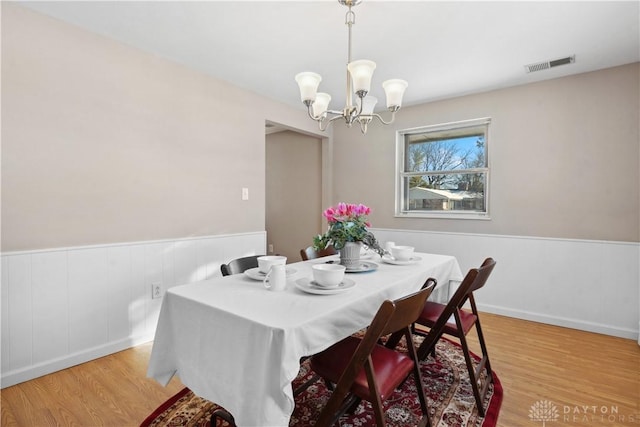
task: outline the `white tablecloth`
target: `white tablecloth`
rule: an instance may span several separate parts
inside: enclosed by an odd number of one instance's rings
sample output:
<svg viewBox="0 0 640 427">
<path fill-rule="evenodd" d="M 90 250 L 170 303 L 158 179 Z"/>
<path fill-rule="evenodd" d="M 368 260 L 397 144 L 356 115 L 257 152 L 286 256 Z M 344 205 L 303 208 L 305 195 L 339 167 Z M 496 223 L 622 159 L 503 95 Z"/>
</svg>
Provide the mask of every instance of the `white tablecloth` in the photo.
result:
<svg viewBox="0 0 640 427">
<path fill-rule="evenodd" d="M 338 341 L 367 326 L 384 299 L 395 299 L 419 289 L 428 277 L 438 278 L 438 287 L 448 287 L 449 280 L 462 281 L 462 275 L 457 260 L 451 256 L 417 253 L 423 259 L 414 265 L 402 266 L 385 264 L 377 257 L 371 260 L 380 266 L 375 271 L 347 274 L 357 285 L 346 292 L 333 295 L 315 295 L 302 292 L 294 286 L 297 279 L 312 276 L 311 264 L 325 262 L 329 257 L 289 265 L 296 272 L 288 278 L 286 291 L 274 292 L 266 290 L 261 282 L 253 280 L 243 274 L 223 277 L 172 288 L 166 292 L 160 314 L 147 375 L 166 385 L 175 374 L 197 395 L 220 404 L 233 414 L 239 426 L 287 426 L 294 406 L 291 382 L 299 371 L 301 357 L 318 353 Z"/>
</svg>

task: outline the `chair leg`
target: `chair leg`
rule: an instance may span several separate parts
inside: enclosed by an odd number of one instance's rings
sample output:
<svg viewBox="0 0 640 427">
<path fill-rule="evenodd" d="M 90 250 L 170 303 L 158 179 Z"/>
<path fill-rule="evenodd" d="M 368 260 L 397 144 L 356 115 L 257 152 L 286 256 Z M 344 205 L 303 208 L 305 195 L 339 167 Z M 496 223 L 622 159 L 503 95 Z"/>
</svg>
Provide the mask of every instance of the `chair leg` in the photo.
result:
<svg viewBox="0 0 640 427">
<path fill-rule="evenodd" d="M 479 319 L 476 322 L 476 330 L 478 338 L 482 353 L 482 358 L 480 362 L 476 371 L 476 376 L 480 379 L 483 368 L 486 372 L 486 377 L 483 385 L 481 389 L 480 394 L 483 400 L 489 387 L 494 381 L 493 372 L 492 370 L 488 352 L 486 346 Z"/>
<path fill-rule="evenodd" d="M 422 419 L 420 421 L 418 425 L 418 427 L 431 427 L 430 420 L 428 415 L 424 415 Z"/>
<path fill-rule="evenodd" d="M 357 397 L 349 393 L 348 387 L 336 387 L 330 396 L 329 400 L 320 413 L 316 422 L 316 427 L 330 427 L 338 420 L 340 416 L 348 410 L 354 403 L 353 399 Z"/>
<path fill-rule="evenodd" d="M 480 344 L 483 356 L 483 360 L 486 359 L 484 365 L 486 369 L 487 373 L 487 382 L 493 383 L 493 374 L 490 362 L 489 357 L 484 338 L 479 318 L 478 318 L 475 325 L 479 343 Z"/>
<path fill-rule="evenodd" d="M 210 424 L 211 427 L 216 427 L 217 423 L 217 418 L 220 418 L 228 423 L 232 427 L 236 427 L 235 421 L 233 416 L 227 411 L 221 408 L 217 408 L 212 414 Z"/>
<path fill-rule="evenodd" d="M 435 353 L 436 345 L 439 340 L 442 336 L 442 331 L 437 335 L 432 329 L 425 337 L 424 341 L 420 345 L 417 350 L 418 359 L 421 361 L 425 360 L 430 353 L 435 359 Z"/>
<path fill-rule="evenodd" d="M 373 409 L 376 421 L 376 425 L 379 427 L 385 427 L 386 425 L 384 415 L 382 402 L 379 393 L 377 393 L 377 385 L 376 380 L 374 374 L 372 360 L 370 355 L 365 365 L 365 372 L 367 377 L 367 381 L 369 386 L 370 399 L 369 399 Z"/>
<path fill-rule="evenodd" d="M 478 383 L 478 378 L 476 374 L 476 370 L 471 359 L 469 350 L 465 336 L 462 333 L 459 337 L 463 353 L 468 370 L 469 378 L 471 384 L 479 415 L 484 418 L 485 414 L 483 402 L 483 398 L 480 394 L 480 389 Z"/>
<path fill-rule="evenodd" d="M 412 336 L 410 335 L 406 338 L 408 350 L 411 356 L 415 363 L 413 369 L 415 383 L 421 406 L 423 414 L 423 418 L 420 423 L 419 427 L 431 427 L 429 413 L 426 396 L 424 392 L 424 387 L 421 375 L 417 354 L 413 340 Z"/>
<path fill-rule="evenodd" d="M 355 395 L 352 395 L 352 401 L 349 405 L 344 412 L 344 413 L 353 414 L 358 407 L 362 401 L 363 400 Z"/>
<path fill-rule="evenodd" d="M 319 376 L 317 375 L 313 375 L 312 377 L 296 388 L 293 392 L 294 397 L 305 391 L 310 385 L 319 380 Z"/>
</svg>

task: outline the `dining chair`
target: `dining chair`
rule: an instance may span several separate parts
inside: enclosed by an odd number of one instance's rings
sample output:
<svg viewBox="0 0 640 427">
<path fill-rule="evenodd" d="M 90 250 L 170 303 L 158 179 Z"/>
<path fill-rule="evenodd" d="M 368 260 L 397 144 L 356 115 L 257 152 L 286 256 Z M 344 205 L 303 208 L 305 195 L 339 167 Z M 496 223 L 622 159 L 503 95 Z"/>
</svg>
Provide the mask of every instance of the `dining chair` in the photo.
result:
<svg viewBox="0 0 640 427">
<path fill-rule="evenodd" d="M 305 249 L 300 249 L 300 255 L 303 261 L 305 261 L 318 258 L 337 254 L 339 252 L 331 245 L 330 245 L 324 249 L 318 251 L 313 248 L 315 247 L 310 246 Z"/>
<path fill-rule="evenodd" d="M 479 268 L 471 269 L 467 274 L 452 297 L 446 305 L 427 301 L 415 324 L 429 327 L 429 333 L 421 333 L 418 329 L 414 329 L 415 333 L 426 335 L 424 340 L 417 351 L 419 359 L 423 360 L 430 353 L 435 357 L 435 347 L 438 340 L 445 334 L 458 338 L 465 360 L 471 384 L 479 415 L 484 417 L 484 397 L 489 386 L 493 381 L 493 376 L 489 358 L 474 297 L 474 292 L 483 287 L 494 268 L 496 263 L 492 258 L 486 258 Z M 476 331 L 482 354 L 480 361 L 474 367 L 466 336 L 475 325 Z M 468 301 L 470 306 L 470 311 L 462 308 Z M 484 380 L 481 374 L 485 371 Z"/>
<path fill-rule="evenodd" d="M 254 255 L 235 259 L 226 264 L 222 264 L 220 267 L 223 276 L 226 276 L 234 274 L 239 274 L 249 269 L 258 267 L 258 263 L 257 258 L 264 255 Z"/>
<path fill-rule="evenodd" d="M 382 402 L 388 399 L 397 387 L 405 381 L 412 371 L 423 415 L 420 426 L 430 426 L 427 402 L 420 373 L 419 364 L 411 330 L 434 286 L 434 284 L 415 293 L 394 301 L 384 300 L 363 337 L 350 336 L 312 357 L 310 363 L 311 369 L 325 381 L 333 391 L 326 405 L 322 410 L 315 425 L 321 427 L 327 427 L 333 425 L 345 411 L 355 409 L 362 399 L 371 402 L 377 425 L 381 427 L 386 426 L 385 422 Z M 407 352 L 396 350 L 395 345 L 381 344 L 380 339 L 388 335 L 405 337 Z M 389 339 L 388 342 L 398 343 L 398 340 Z"/>
</svg>

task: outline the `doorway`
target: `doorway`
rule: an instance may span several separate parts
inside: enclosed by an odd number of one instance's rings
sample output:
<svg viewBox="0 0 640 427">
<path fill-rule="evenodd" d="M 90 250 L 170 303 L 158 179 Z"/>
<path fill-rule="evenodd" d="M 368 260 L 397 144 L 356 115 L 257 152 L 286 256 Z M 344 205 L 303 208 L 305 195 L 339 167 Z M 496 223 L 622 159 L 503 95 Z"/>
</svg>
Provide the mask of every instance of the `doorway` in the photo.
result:
<svg viewBox="0 0 640 427">
<path fill-rule="evenodd" d="M 266 143 L 265 154 L 266 163 L 265 182 L 265 226 L 267 234 L 267 253 L 287 256 L 289 263 L 301 260 L 299 250 L 311 245 L 313 237 L 322 232 L 323 142 L 321 138 L 282 128 L 273 125 L 267 128 L 265 139 Z"/>
</svg>

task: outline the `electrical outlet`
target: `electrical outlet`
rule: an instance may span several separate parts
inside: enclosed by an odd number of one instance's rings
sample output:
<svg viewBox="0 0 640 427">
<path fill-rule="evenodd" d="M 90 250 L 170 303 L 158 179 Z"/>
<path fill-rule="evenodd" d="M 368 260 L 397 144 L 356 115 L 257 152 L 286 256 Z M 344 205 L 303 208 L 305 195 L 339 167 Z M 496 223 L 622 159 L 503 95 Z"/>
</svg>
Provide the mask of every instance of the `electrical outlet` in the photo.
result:
<svg viewBox="0 0 640 427">
<path fill-rule="evenodd" d="M 273 253 L 274 251 L 274 249 L 273 244 L 269 244 L 268 247 L 268 251 L 269 253 Z"/>
<path fill-rule="evenodd" d="M 152 299 L 162 298 L 163 294 L 163 292 L 162 287 L 160 283 L 152 283 L 151 285 Z"/>
<path fill-rule="evenodd" d="M 249 200 L 249 189 L 247 188 L 242 188 L 242 200 L 244 201 Z"/>
</svg>

